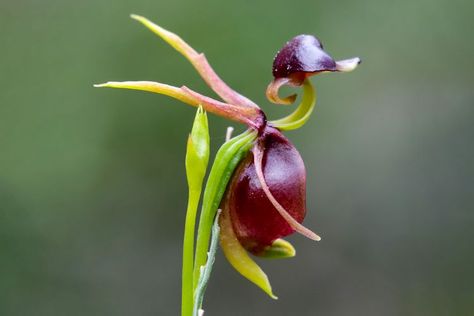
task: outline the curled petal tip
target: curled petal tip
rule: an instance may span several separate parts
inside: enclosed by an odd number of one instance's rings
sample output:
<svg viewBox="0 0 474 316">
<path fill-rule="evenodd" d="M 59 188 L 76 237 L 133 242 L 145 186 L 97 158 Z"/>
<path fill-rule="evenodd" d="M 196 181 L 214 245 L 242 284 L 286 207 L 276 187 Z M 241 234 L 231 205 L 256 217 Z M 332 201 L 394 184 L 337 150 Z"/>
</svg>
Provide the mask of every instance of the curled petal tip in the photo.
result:
<svg viewBox="0 0 474 316">
<path fill-rule="evenodd" d="M 267 99 L 271 102 L 275 104 L 282 105 L 289 105 L 293 104 L 296 100 L 297 96 L 296 94 L 292 94 L 285 97 L 279 97 L 278 94 L 267 94 Z"/>
<path fill-rule="evenodd" d="M 361 63 L 361 59 L 358 57 L 353 58 L 339 61 L 336 62 L 336 70 L 342 72 L 350 72 L 357 68 L 357 66 Z"/>
<path fill-rule="evenodd" d="M 291 85 L 291 80 L 288 78 L 275 78 L 268 86 L 266 92 L 267 99 L 271 102 L 277 104 L 289 105 L 295 102 L 298 95 L 294 94 L 281 98 L 278 93 L 280 88 L 285 85 Z"/>
<path fill-rule="evenodd" d="M 309 119 L 314 108 L 316 103 L 316 93 L 314 88 L 309 79 L 305 79 L 303 86 L 303 95 L 302 99 L 300 103 L 293 113 L 281 119 L 275 121 L 271 121 L 271 124 L 281 130 L 291 130 L 296 129 L 300 127 L 306 123 Z"/>
<path fill-rule="evenodd" d="M 103 83 L 99 84 L 93 84 L 93 87 L 106 87 L 107 85 L 107 83 Z"/>
</svg>

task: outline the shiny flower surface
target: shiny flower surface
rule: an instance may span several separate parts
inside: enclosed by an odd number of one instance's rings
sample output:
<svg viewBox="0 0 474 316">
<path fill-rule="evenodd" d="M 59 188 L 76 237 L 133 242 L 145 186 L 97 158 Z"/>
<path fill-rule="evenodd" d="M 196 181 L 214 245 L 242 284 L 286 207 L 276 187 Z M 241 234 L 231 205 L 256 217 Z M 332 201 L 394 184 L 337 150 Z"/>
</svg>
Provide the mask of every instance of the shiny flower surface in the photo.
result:
<svg viewBox="0 0 474 316">
<path fill-rule="evenodd" d="M 282 209 L 287 210 L 289 216 L 299 223 L 303 221 L 306 211 L 306 173 L 303 161 L 295 147 L 277 129 L 267 126 L 259 140 L 258 150 L 264 149 L 261 162 L 255 161 L 258 154 L 250 153 L 240 164 L 227 190 L 227 197 L 222 207 L 225 211 L 229 211 L 235 232 L 239 240 L 245 249 L 256 255 L 264 253 L 266 248 L 270 247 L 275 240 L 293 233 L 295 230 L 279 212 L 267 192 L 271 192 L 274 200 L 281 205 Z M 262 182 L 257 172 L 256 164 L 262 171 L 264 182 Z"/>
</svg>

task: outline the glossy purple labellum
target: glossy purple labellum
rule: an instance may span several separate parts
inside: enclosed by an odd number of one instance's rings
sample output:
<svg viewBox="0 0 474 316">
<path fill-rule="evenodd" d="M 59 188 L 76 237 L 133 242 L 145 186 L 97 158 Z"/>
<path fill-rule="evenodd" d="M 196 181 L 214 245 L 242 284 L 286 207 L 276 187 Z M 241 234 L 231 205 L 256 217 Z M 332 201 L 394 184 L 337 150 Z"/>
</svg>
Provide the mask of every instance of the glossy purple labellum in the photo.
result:
<svg viewBox="0 0 474 316">
<path fill-rule="evenodd" d="M 257 169 L 255 165 L 254 153 L 250 152 L 246 158 L 241 163 L 235 172 L 227 191 L 227 196 L 224 203 L 223 208 L 227 208 L 230 214 L 235 234 L 244 248 L 256 255 L 260 253 L 277 239 L 289 235 L 295 231 L 281 215 L 267 195 L 257 174 Z M 277 129 L 267 126 L 256 142 L 264 149 L 261 166 L 266 184 L 274 197 L 298 223 L 302 222 L 306 213 L 306 174 L 303 160 L 294 146 Z"/>
</svg>

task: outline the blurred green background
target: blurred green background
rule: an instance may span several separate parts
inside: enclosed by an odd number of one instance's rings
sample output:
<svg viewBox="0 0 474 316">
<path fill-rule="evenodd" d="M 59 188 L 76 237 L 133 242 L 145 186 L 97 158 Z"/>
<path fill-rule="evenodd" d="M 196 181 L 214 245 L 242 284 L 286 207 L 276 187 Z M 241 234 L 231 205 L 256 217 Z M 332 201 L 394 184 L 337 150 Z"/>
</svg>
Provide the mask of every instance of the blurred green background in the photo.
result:
<svg viewBox="0 0 474 316">
<path fill-rule="evenodd" d="M 184 165 L 185 143 L 195 110 L 167 97 L 141 92 L 92 88 L 92 84 L 112 80 L 153 80 L 176 85 L 184 85 L 213 96 L 186 60 L 127 15 L 138 13 L 175 32 L 205 54 L 218 73 L 236 89 L 261 104 L 271 119 L 282 116 L 291 109 L 268 104 L 264 95 L 274 54 L 287 40 L 300 33 L 316 34 L 335 58 L 362 56 L 362 65 L 354 74 L 326 74 L 313 78 L 319 94 L 317 110 L 306 127 L 287 134 L 305 159 L 308 172 L 308 215 L 305 223 L 324 238 L 317 244 L 297 235 L 291 237 L 298 254 L 291 260 L 261 261 L 280 300 L 273 301 L 235 272 L 219 252 L 205 302 L 206 315 L 474 315 L 474 145 L 474 43 L 472 35 L 474 3 L 466 0 L 256 1 L 198 1 L 100 0 L 96 1 L 21 0 L 0 2 L 0 315 L 179 315 L 180 306 L 180 263 L 186 192 Z M 223 141 L 227 122 L 212 115 L 210 124 L 214 151 Z"/>
</svg>

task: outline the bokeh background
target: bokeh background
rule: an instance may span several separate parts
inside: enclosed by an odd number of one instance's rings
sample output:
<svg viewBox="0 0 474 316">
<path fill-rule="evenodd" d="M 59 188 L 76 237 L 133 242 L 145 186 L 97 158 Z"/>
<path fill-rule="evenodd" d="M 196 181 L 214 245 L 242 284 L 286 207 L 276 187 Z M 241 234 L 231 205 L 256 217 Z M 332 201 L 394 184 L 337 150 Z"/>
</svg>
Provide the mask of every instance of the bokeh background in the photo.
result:
<svg viewBox="0 0 474 316">
<path fill-rule="evenodd" d="M 187 194 L 184 166 L 185 143 L 195 110 L 166 97 L 142 92 L 92 88 L 92 84 L 109 80 L 154 80 L 175 85 L 184 85 L 213 96 L 186 60 L 127 15 L 139 13 L 174 31 L 200 51 L 204 51 L 213 66 L 229 84 L 261 105 L 271 119 L 282 116 L 291 109 L 270 105 L 264 96 L 274 54 L 289 39 L 299 33 L 316 34 L 335 58 L 362 56 L 362 66 L 352 74 L 325 74 L 312 79 L 319 91 L 318 108 L 307 126 L 287 134 L 304 157 L 308 173 L 308 215 L 305 223 L 324 237 L 318 244 L 292 235 L 298 256 L 290 260 L 261 261 L 280 300 L 273 301 L 234 271 L 219 252 L 205 302 L 206 315 L 474 315 L 474 123 L 474 80 L 473 1 L 456 0 L 266 1 L 102 0 L 94 1 L 22 0 L 0 2 L 0 315 L 179 315 L 180 306 L 180 272 L 181 246 Z M 213 151 L 223 142 L 227 121 L 211 116 Z"/>
</svg>

